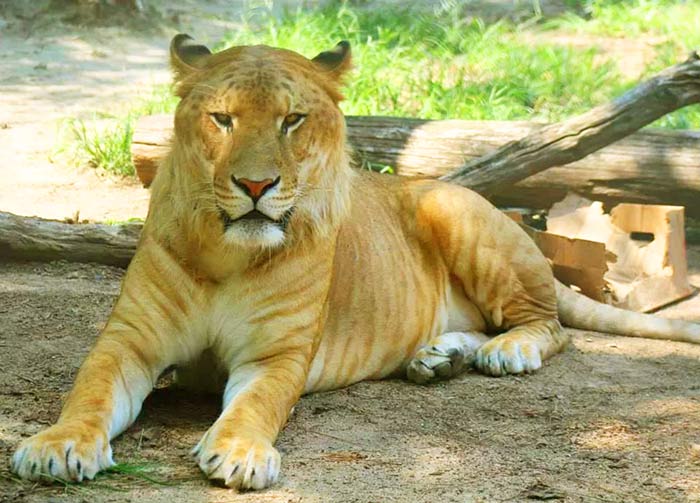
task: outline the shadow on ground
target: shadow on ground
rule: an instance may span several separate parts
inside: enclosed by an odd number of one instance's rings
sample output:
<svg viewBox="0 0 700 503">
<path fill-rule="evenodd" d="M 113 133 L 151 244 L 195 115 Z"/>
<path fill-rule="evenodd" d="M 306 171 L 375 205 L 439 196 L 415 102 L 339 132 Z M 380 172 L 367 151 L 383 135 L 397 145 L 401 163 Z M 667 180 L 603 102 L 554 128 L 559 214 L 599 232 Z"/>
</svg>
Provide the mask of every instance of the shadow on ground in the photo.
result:
<svg viewBox="0 0 700 503">
<path fill-rule="evenodd" d="M 339 391 L 315 394 L 302 399 L 277 444 L 283 456 L 283 478 L 275 487 L 263 493 L 237 495 L 206 483 L 187 453 L 219 413 L 219 396 L 194 397 L 170 387 L 158 388 L 147 401 L 138 422 L 113 443 L 116 461 L 144 468 L 150 481 L 136 475 L 112 474 L 80 487 L 44 487 L 15 480 L 5 468 L 0 474 L 0 501 L 147 501 L 160 502 L 189 501 L 349 502 L 520 501 L 529 498 L 574 501 L 690 501 L 700 498 L 700 460 L 696 457 L 700 438 L 700 382 L 697 378 L 700 347 L 688 344 L 615 337 L 572 330 L 574 344 L 535 375 L 495 379 L 473 374 L 426 388 L 399 381 L 362 383 Z M 105 320 L 118 291 L 122 270 L 93 265 L 28 263 L 0 265 L 0 466 L 7 466 L 13 448 L 23 438 L 50 424 L 58 416 L 61 397 L 69 388 L 77 368 Z M 700 319 L 700 297 L 672 307 L 672 315 Z"/>
</svg>

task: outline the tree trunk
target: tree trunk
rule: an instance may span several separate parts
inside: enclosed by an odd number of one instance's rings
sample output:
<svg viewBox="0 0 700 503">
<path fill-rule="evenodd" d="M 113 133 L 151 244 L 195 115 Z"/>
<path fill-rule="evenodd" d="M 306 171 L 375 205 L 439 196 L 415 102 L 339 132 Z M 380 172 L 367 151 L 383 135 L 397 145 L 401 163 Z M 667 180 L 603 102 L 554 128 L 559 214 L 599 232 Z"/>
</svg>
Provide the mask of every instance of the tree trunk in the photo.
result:
<svg viewBox="0 0 700 503">
<path fill-rule="evenodd" d="M 551 168 L 508 187 L 497 190 L 488 196 L 494 203 L 503 206 L 519 206 L 547 208 L 573 190 L 587 197 L 611 204 L 626 202 L 685 205 L 690 216 L 700 216 L 700 132 L 645 130 L 631 135 L 571 164 Z M 356 152 L 358 163 L 378 168 L 385 165 L 392 166 L 396 173 L 407 176 L 441 177 L 452 172 L 467 161 L 480 158 L 504 143 L 539 133 L 546 125 L 528 122 L 498 121 L 437 121 L 384 117 L 351 117 L 347 118 L 348 137 Z M 135 126 L 132 153 L 141 180 L 147 186 L 155 173 L 158 161 L 167 151 L 172 128 L 172 116 L 160 115 L 141 118 Z"/>
</svg>

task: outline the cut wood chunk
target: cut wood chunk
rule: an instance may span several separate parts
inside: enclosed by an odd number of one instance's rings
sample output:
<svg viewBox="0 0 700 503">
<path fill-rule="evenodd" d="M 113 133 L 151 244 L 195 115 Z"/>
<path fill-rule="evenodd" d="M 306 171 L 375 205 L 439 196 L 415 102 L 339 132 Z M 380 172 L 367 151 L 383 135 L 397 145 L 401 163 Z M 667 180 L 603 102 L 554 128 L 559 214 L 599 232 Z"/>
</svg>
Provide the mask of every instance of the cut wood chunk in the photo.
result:
<svg viewBox="0 0 700 503">
<path fill-rule="evenodd" d="M 133 134 L 131 149 L 132 158 L 138 178 L 145 187 L 149 187 L 155 176 L 159 162 L 168 153 L 173 126 L 173 119 L 171 115 L 160 115 L 144 116 L 138 121 Z"/>
</svg>

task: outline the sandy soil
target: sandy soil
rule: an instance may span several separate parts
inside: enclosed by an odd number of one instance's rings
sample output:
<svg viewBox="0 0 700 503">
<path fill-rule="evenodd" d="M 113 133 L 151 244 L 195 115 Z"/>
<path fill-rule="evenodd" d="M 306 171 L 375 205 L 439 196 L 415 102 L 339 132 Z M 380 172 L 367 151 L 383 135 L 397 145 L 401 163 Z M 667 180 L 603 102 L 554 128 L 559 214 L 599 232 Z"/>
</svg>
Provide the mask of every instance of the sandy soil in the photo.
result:
<svg viewBox="0 0 700 503">
<path fill-rule="evenodd" d="M 445 383 L 422 388 L 402 381 L 371 382 L 302 398 L 277 444 L 283 455 L 283 477 L 276 486 L 264 492 L 239 495 L 209 485 L 187 454 L 217 415 L 220 397 L 191 397 L 167 387 L 160 388 L 147 400 L 140 419 L 113 443 L 116 461 L 146 466 L 160 485 L 131 476 L 109 475 L 79 487 L 43 487 L 16 480 L 6 471 L 0 472 L 0 502 L 261 502 L 442 502 L 551 500 L 625 502 L 700 501 L 700 346 L 572 331 L 573 345 L 534 375 L 496 379 L 470 373 Z M 61 398 L 69 388 L 78 366 L 107 317 L 118 290 L 122 270 L 92 265 L 27 263 L 0 266 L 0 466 L 7 466 L 12 450 L 20 440 L 47 426 L 57 418 Z M 700 320 L 700 296 L 665 309 L 664 315 Z M 692 281 L 700 287 L 700 247 L 691 248 Z"/>
<path fill-rule="evenodd" d="M 133 475 L 113 474 L 83 486 L 43 487 L 16 480 L 5 468 L 15 444 L 54 421 L 77 369 L 108 315 L 124 271 L 90 264 L 0 264 L 0 502 L 253 502 L 437 502 L 553 500 L 570 501 L 700 501 L 700 346 L 617 337 L 573 331 L 573 345 L 532 376 L 493 379 L 470 373 L 446 383 L 423 388 L 400 381 L 362 383 L 343 390 L 304 397 L 277 444 L 283 454 L 283 477 L 278 485 L 262 493 L 239 495 L 208 485 L 187 454 L 218 414 L 219 397 L 192 397 L 163 386 L 150 396 L 138 421 L 113 444 L 117 461 L 145 466 L 158 484 Z M 79 216 L 93 220 L 144 217 L 149 194 L 136 183 L 68 165 L 53 155 L 57 121 L 67 116 L 89 117 L 96 111 L 118 111 L 153 83 L 168 82 L 166 50 L 169 37 L 177 31 L 188 31 L 209 44 L 235 25 L 244 0 L 183 1 L 172 7 L 168 1 L 148 0 L 164 14 L 153 30 L 137 31 L 123 27 L 88 27 L 63 24 L 57 16 L 38 16 L 46 1 L 0 3 L 0 207 L 2 211 L 56 218 Z M 665 309 L 663 315 L 700 320 L 700 296 Z M 700 286 L 700 246 L 688 251 L 695 285 Z M 502 5 L 503 1 L 489 0 L 481 3 Z"/>
<path fill-rule="evenodd" d="M 98 113 L 123 113 L 134 99 L 147 94 L 153 85 L 170 82 L 167 51 L 170 38 L 177 32 L 191 33 L 205 43 L 215 43 L 240 20 L 243 12 L 251 13 L 247 5 L 256 2 L 241 0 L 216 0 L 208 2 L 182 1 L 175 4 L 161 0 L 149 0 L 146 4 L 158 10 L 153 26 L 146 30 L 127 26 L 84 26 L 63 22 L 63 12 L 46 11 L 47 0 L 32 2 L 0 2 L 0 153 L 0 209 L 18 214 L 61 219 L 79 214 L 81 219 L 98 220 L 125 220 L 132 217 L 145 217 L 149 193 L 135 180 L 107 176 L 88 167 L 77 167 L 56 152 L 62 119 L 73 117 L 91 119 Z"/>
</svg>

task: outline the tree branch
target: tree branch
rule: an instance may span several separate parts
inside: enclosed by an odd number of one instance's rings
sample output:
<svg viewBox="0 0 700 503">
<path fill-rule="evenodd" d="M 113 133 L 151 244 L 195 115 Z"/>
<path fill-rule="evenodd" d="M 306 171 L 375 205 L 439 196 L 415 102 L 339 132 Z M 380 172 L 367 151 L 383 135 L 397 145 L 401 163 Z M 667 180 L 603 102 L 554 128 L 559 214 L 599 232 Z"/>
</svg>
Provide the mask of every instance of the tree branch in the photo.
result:
<svg viewBox="0 0 700 503">
<path fill-rule="evenodd" d="M 487 195 L 548 168 L 568 164 L 628 135 L 668 113 L 683 107 L 700 102 L 700 57 L 694 51 L 685 62 L 670 67 L 611 102 L 597 107 L 579 116 L 546 127 L 517 141 L 511 142 L 491 153 L 468 163 L 441 179 L 467 186 L 478 192 Z"/>
</svg>

